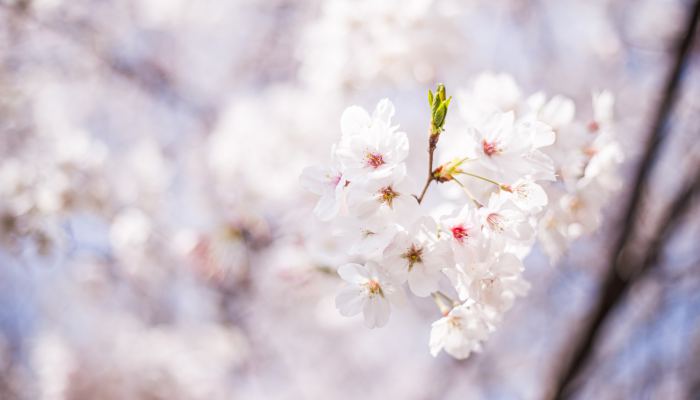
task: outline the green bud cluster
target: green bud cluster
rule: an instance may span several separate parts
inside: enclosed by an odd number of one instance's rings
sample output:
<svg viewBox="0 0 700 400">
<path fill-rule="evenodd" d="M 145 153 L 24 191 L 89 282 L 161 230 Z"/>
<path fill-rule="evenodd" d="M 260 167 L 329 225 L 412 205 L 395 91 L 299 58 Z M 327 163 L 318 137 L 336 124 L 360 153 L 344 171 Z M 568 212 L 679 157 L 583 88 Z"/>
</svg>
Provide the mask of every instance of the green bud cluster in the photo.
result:
<svg viewBox="0 0 700 400">
<path fill-rule="evenodd" d="M 430 89 L 428 95 L 429 104 L 431 108 L 431 135 L 439 135 L 444 129 L 444 125 L 449 105 L 451 101 L 452 97 L 447 98 L 444 84 L 438 84 L 435 94 Z"/>
</svg>

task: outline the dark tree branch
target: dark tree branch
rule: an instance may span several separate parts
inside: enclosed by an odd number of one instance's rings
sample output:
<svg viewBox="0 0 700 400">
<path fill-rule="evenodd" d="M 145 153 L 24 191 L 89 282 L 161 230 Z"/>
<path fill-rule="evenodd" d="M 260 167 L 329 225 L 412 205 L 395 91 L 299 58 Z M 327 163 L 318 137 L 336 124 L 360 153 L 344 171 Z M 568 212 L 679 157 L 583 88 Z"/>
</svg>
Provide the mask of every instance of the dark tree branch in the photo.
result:
<svg viewBox="0 0 700 400">
<path fill-rule="evenodd" d="M 681 79 L 691 51 L 700 12 L 700 0 L 696 0 L 687 20 L 685 32 L 677 51 L 673 67 L 668 78 L 646 145 L 645 151 L 639 165 L 628 201 L 622 229 L 615 243 L 607 271 L 602 283 L 600 296 L 591 311 L 588 323 L 575 343 L 569 359 L 566 363 L 553 391 L 553 398 L 562 399 L 570 393 L 575 379 L 585 367 L 591 357 L 596 339 L 603 324 L 611 312 L 620 301 L 634 277 L 622 277 L 619 273 L 624 267 L 632 262 L 631 257 L 626 250 L 628 242 L 634 231 L 649 177 L 660 151 L 662 143 L 668 134 L 668 124 L 671 112 L 677 98 Z M 674 213 L 684 213 L 697 189 L 697 182 L 691 182 L 690 187 L 681 192 L 669 211 L 669 218 L 659 232 L 655 245 L 648 251 L 643 263 L 648 270 L 655 262 L 666 238 L 676 225 L 678 218 Z"/>
<path fill-rule="evenodd" d="M 606 291 L 603 299 L 605 307 L 599 309 L 584 338 L 579 344 L 582 354 L 574 365 L 575 369 L 569 374 L 570 378 L 558 387 L 555 398 L 561 398 L 574 388 L 576 376 L 585 368 L 591 357 L 597 340 L 605 322 L 618 306 L 635 283 L 648 275 L 658 263 L 660 257 L 671 235 L 681 226 L 682 218 L 692 211 L 694 200 L 700 193 L 700 168 L 698 168 L 695 176 L 687 182 L 683 189 L 678 194 L 667 209 L 662 223 L 651 242 L 645 255 L 634 274 L 624 280 L 616 274 L 615 286 L 605 286 Z M 627 258 L 623 257 L 624 263 L 633 262 Z M 610 288 L 614 288 L 613 292 Z"/>
</svg>

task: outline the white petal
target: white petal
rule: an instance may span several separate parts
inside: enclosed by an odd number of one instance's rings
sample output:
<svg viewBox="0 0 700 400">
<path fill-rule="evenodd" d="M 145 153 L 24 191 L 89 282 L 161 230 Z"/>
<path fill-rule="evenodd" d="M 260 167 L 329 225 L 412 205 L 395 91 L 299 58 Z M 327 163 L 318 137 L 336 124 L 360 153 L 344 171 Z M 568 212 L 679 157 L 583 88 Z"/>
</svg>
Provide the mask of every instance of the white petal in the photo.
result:
<svg viewBox="0 0 700 400">
<path fill-rule="evenodd" d="M 362 311 L 366 298 L 361 287 L 349 286 L 342 290 L 335 298 L 336 307 L 342 316 L 351 316 L 359 314 Z"/>
<path fill-rule="evenodd" d="M 390 303 L 396 306 L 402 306 L 406 304 L 406 295 L 402 286 L 398 285 L 391 290 L 387 290 L 385 293 L 386 298 L 390 301 Z"/>
<path fill-rule="evenodd" d="M 401 162 L 406 159 L 409 153 L 410 143 L 407 136 L 405 132 L 393 132 L 392 135 L 392 160 L 395 164 Z"/>
<path fill-rule="evenodd" d="M 371 124 L 371 119 L 368 113 L 362 107 L 356 106 L 351 106 L 346 108 L 341 117 L 341 130 L 344 137 L 358 135 L 366 131 Z"/>
<path fill-rule="evenodd" d="M 438 289 L 439 274 L 429 272 L 424 264 L 415 264 L 408 276 L 408 281 L 409 287 L 414 294 L 419 297 L 426 297 Z"/>
<path fill-rule="evenodd" d="M 393 103 L 389 100 L 385 98 L 385 99 L 380 100 L 375 109 L 373 114 L 373 118 L 382 122 L 389 126 L 391 122 L 391 120 L 395 113 L 395 109 Z"/>
<path fill-rule="evenodd" d="M 362 234 L 361 239 L 351 248 L 350 253 L 362 255 L 369 258 L 381 255 L 391 241 L 395 233 L 395 227 L 392 225 L 376 229 L 373 234 L 368 235 Z"/>
<path fill-rule="evenodd" d="M 393 255 L 386 258 L 386 254 L 382 265 L 384 269 L 394 282 L 401 284 L 407 280 L 408 276 L 407 264 L 406 260 L 399 255 Z M 385 254 L 387 251 L 385 249 Z"/>
<path fill-rule="evenodd" d="M 523 268 L 522 262 L 515 256 L 509 253 L 505 253 L 500 256 L 498 262 L 493 265 L 492 269 L 494 273 L 501 275 L 515 275 L 521 272 Z"/>
<path fill-rule="evenodd" d="M 453 335 L 449 335 L 449 341 L 446 343 L 444 348 L 446 352 L 455 358 L 460 360 L 465 359 L 470 355 L 472 348 L 471 342 L 463 338 Z"/>
<path fill-rule="evenodd" d="M 517 184 L 513 187 L 512 200 L 517 206 L 526 211 L 536 210 L 546 205 L 548 201 L 547 196 L 543 188 L 539 185 L 530 181 L 523 181 Z"/>
<path fill-rule="evenodd" d="M 327 177 L 328 170 L 326 168 L 318 166 L 312 166 L 304 169 L 299 178 L 302 186 L 308 190 L 319 195 L 323 195 L 328 191 L 329 185 L 329 180 Z"/>
<path fill-rule="evenodd" d="M 442 271 L 448 278 L 458 294 L 459 299 L 463 301 L 469 297 L 469 287 L 467 283 L 468 277 L 464 271 L 458 268 L 446 268 Z"/>
<path fill-rule="evenodd" d="M 556 178 L 554 167 L 554 163 L 552 159 L 544 153 L 538 150 L 535 150 L 526 156 L 531 168 L 532 168 L 531 174 L 533 180 L 547 180 L 554 181 Z"/>
<path fill-rule="evenodd" d="M 380 296 L 372 296 L 364 305 L 363 310 L 365 321 L 365 325 L 369 328 L 382 327 L 387 323 L 390 315 L 390 306 L 388 301 Z"/>
<path fill-rule="evenodd" d="M 356 284 L 360 284 L 365 283 L 369 279 L 369 275 L 367 269 L 363 266 L 359 264 L 353 263 L 350 263 L 342 265 L 338 268 L 338 273 L 341 278 L 347 282 Z"/>
<path fill-rule="evenodd" d="M 557 95 L 552 98 L 543 108 L 540 112 L 541 120 L 546 123 L 549 124 L 555 128 L 559 128 L 570 123 L 573 119 L 575 114 L 575 105 L 572 100 L 563 96 Z"/>
<path fill-rule="evenodd" d="M 336 201 L 334 195 L 323 195 L 319 200 L 313 212 L 319 219 L 323 221 L 327 221 L 331 219 L 337 215 L 340 209 L 340 202 Z"/>
<path fill-rule="evenodd" d="M 440 351 L 444 347 L 445 339 L 448 330 L 447 321 L 444 317 L 439 320 L 433 322 L 429 341 L 430 352 L 433 357 L 437 356 Z"/>
<path fill-rule="evenodd" d="M 606 122 L 612 120 L 613 115 L 614 101 L 614 97 L 612 93 L 608 91 L 604 91 L 593 95 L 593 99 L 594 117 L 596 121 L 602 122 Z"/>
</svg>

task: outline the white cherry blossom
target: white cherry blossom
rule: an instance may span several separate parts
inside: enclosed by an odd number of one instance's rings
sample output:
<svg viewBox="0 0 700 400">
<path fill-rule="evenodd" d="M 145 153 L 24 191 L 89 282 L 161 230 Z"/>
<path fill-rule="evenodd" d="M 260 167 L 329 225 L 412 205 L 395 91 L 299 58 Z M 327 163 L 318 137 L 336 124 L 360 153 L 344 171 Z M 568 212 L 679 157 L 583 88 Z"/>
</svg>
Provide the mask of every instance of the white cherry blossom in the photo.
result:
<svg viewBox="0 0 700 400">
<path fill-rule="evenodd" d="M 526 178 L 522 178 L 511 185 L 507 185 L 505 192 L 505 196 L 514 204 L 522 210 L 529 213 L 537 212 L 547 205 L 548 201 L 546 193 L 542 187 L 530 179 Z"/>
<path fill-rule="evenodd" d="M 343 133 L 342 140 L 335 152 L 343 167 L 349 181 L 378 178 L 389 176 L 395 167 L 404 161 L 409 152 L 409 143 L 406 134 L 397 130 L 397 126 L 391 126 L 391 119 L 394 113 L 393 105 L 386 99 L 379 102 L 371 118 L 364 109 L 357 106 L 351 107 L 344 112 L 341 125 Z"/>
<path fill-rule="evenodd" d="M 492 194 L 487 204 L 478 210 L 484 235 L 490 238 L 502 238 L 510 241 L 521 242 L 527 242 L 533 237 L 534 231 L 530 223 L 527 215 L 511 201 L 511 196 L 503 193 Z"/>
<path fill-rule="evenodd" d="M 408 223 L 418 213 L 418 204 L 416 199 L 413 195 L 417 189 L 411 177 L 406 177 L 405 167 L 402 163 L 394 169 L 390 176 L 370 180 L 353 185 L 352 190 L 348 197 L 348 207 L 350 212 L 360 218 L 366 218 L 371 217 L 381 212 L 388 212 L 395 213 L 397 218 L 401 219 L 404 223 Z"/>
<path fill-rule="evenodd" d="M 479 75 L 475 78 L 469 90 L 463 90 L 458 92 L 457 98 L 460 105 L 459 109 L 462 116 L 471 124 L 480 124 L 484 119 L 497 112 L 506 112 L 516 110 L 522 100 L 522 95 L 521 90 L 511 76 L 503 73 L 497 74 L 487 72 Z"/>
<path fill-rule="evenodd" d="M 434 220 L 429 217 L 424 217 L 414 223 L 409 231 L 399 232 L 384 252 L 384 264 L 389 272 L 400 282 L 408 282 L 409 287 L 416 296 L 425 297 L 438 289 L 438 282 L 441 275 L 440 271 L 446 264 L 444 247 L 438 245 L 436 240 L 437 226 Z"/>
<path fill-rule="evenodd" d="M 460 300 L 464 301 L 470 299 L 480 304 L 501 312 L 506 311 L 511 305 L 514 297 L 526 295 L 529 285 L 523 279 L 521 275 L 524 268 L 520 259 L 515 255 L 504 251 L 503 245 L 497 242 L 485 243 L 475 251 L 470 259 L 460 261 L 452 268 L 445 269 L 445 273 L 450 279 L 458 293 Z"/>
<path fill-rule="evenodd" d="M 361 219 L 353 217 L 344 217 L 338 221 L 338 225 L 342 233 L 343 240 L 347 246 L 349 254 L 354 255 L 359 255 L 369 259 L 379 258 L 398 232 L 399 226 L 392 220 L 390 215 L 380 213 L 368 219 Z"/>
<path fill-rule="evenodd" d="M 469 129 L 479 161 L 485 168 L 497 174 L 502 179 L 510 181 L 523 176 L 536 176 L 542 179 L 554 179 L 554 168 L 551 159 L 538 149 L 550 145 L 554 142 L 554 134 L 549 126 L 537 121 L 528 121 L 516 122 L 514 111 L 504 113 L 498 112 L 493 114 L 481 123 Z"/>
<path fill-rule="evenodd" d="M 305 168 L 300 178 L 301 184 L 308 190 L 316 194 L 321 196 L 314 209 L 314 214 L 321 220 L 329 220 L 335 217 L 341 209 L 344 201 L 345 188 L 347 184 L 343 174 L 337 166 L 333 165 L 328 167 L 318 166 L 314 166 Z"/>
<path fill-rule="evenodd" d="M 391 311 L 391 303 L 399 304 L 403 302 L 402 289 L 394 284 L 378 265 L 372 262 L 363 265 L 351 263 L 340 266 L 337 273 L 348 285 L 336 296 L 336 306 L 343 316 L 352 316 L 363 313 L 365 325 L 370 328 L 381 327 L 388 322 Z"/>
<path fill-rule="evenodd" d="M 440 222 L 441 238 L 447 241 L 450 245 L 455 262 L 460 259 L 466 259 L 471 257 L 476 247 L 480 246 L 484 239 L 481 228 L 481 224 L 478 212 L 475 207 L 470 204 L 466 204 L 462 209 L 448 217 L 443 217 Z"/>
<path fill-rule="evenodd" d="M 431 355 L 436 356 L 442 350 L 458 359 L 465 359 L 473 352 L 477 352 L 481 350 L 481 343 L 487 339 L 491 329 L 486 317 L 477 305 L 465 303 L 454 308 L 446 315 L 437 321 L 433 322 L 430 337 L 429 344 Z"/>
<path fill-rule="evenodd" d="M 593 118 L 588 126 L 589 132 L 596 133 L 600 131 L 608 133 L 609 131 L 613 129 L 613 117 L 615 100 L 613 94 L 608 91 L 602 91 L 593 94 L 592 102 L 593 110 Z"/>
</svg>

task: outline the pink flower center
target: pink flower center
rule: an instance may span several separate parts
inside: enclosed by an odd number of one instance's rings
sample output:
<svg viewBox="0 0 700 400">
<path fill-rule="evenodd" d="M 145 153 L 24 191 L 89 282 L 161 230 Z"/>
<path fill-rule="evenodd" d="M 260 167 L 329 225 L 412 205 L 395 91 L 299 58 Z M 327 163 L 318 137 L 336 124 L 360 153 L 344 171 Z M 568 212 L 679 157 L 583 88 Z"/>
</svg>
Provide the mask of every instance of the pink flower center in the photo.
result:
<svg viewBox="0 0 700 400">
<path fill-rule="evenodd" d="M 369 152 L 365 155 L 365 159 L 366 165 L 372 168 L 376 169 L 385 164 L 385 162 L 381 153 L 375 153 Z"/>
<path fill-rule="evenodd" d="M 380 188 L 379 195 L 380 201 L 387 204 L 390 208 L 393 208 L 393 200 L 400 195 L 398 194 L 400 193 L 395 192 L 391 186 L 389 186 L 381 189 Z"/>
<path fill-rule="evenodd" d="M 511 193 L 516 193 L 517 197 L 524 200 L 528 199 L 530 192 L 529 188 L 526 184 L 523 184 L 516 186 L 514 190 L 511 191 Z"/>
<path fill-rule="evenodd" d="M 504 231 L 505 229 L 505 222 L 503 217 L 499 214 L 495 213 L 491 213 L 486 217 L 487 222 L 492 230 L 500 233 Z"/>
<path fill-rule="evenodd" d="M 488 142 L 484 139 L 482 142 L 483 151 L 487 156 L 491 157 L 492 155 L 500 153 L 503 150 L 499 148 L 497 143 L 495 142 Z"/>
<path fill-rule="evenodd" d="M 342 178 L 342 174 L 339 174 L 335 176 L 332 176 L 330 181 L 332 185 L 332 186 L 336 187 Z"/>
<path fill-rule="evenodd" d="M 591 121 L 588 125 L 587 127 L 589 132 L 592 133 L 596 133 L 600 129 L 600 125 L 595 121 Z"/>
<path fill-rule="evenodd" d="M 423 251 L 422 247 L 419 247 L 414 244 L 412 244 L 410 248 L 401 256 L 408 261 L 408 268 L 410 272 L 416 263 L 422 263 L 422 259 Z"/>
<path fill-rule="evenodd" d="M 465 238 L 469 236 L 469 232 L 467 228 L 466 228 L 462 225 L 458 225 L 451 228 L 451 231 L 454 239 L 458 241 L 459 243 L 463 243 Z"/>
<path fill-rule="evenodd" d="M 365 284 L 367 289 L 370 296 L 379 295 L 383 297 L 383 293 L 380 283 L 375 280 L 370 280 Z"/>
</svg>

